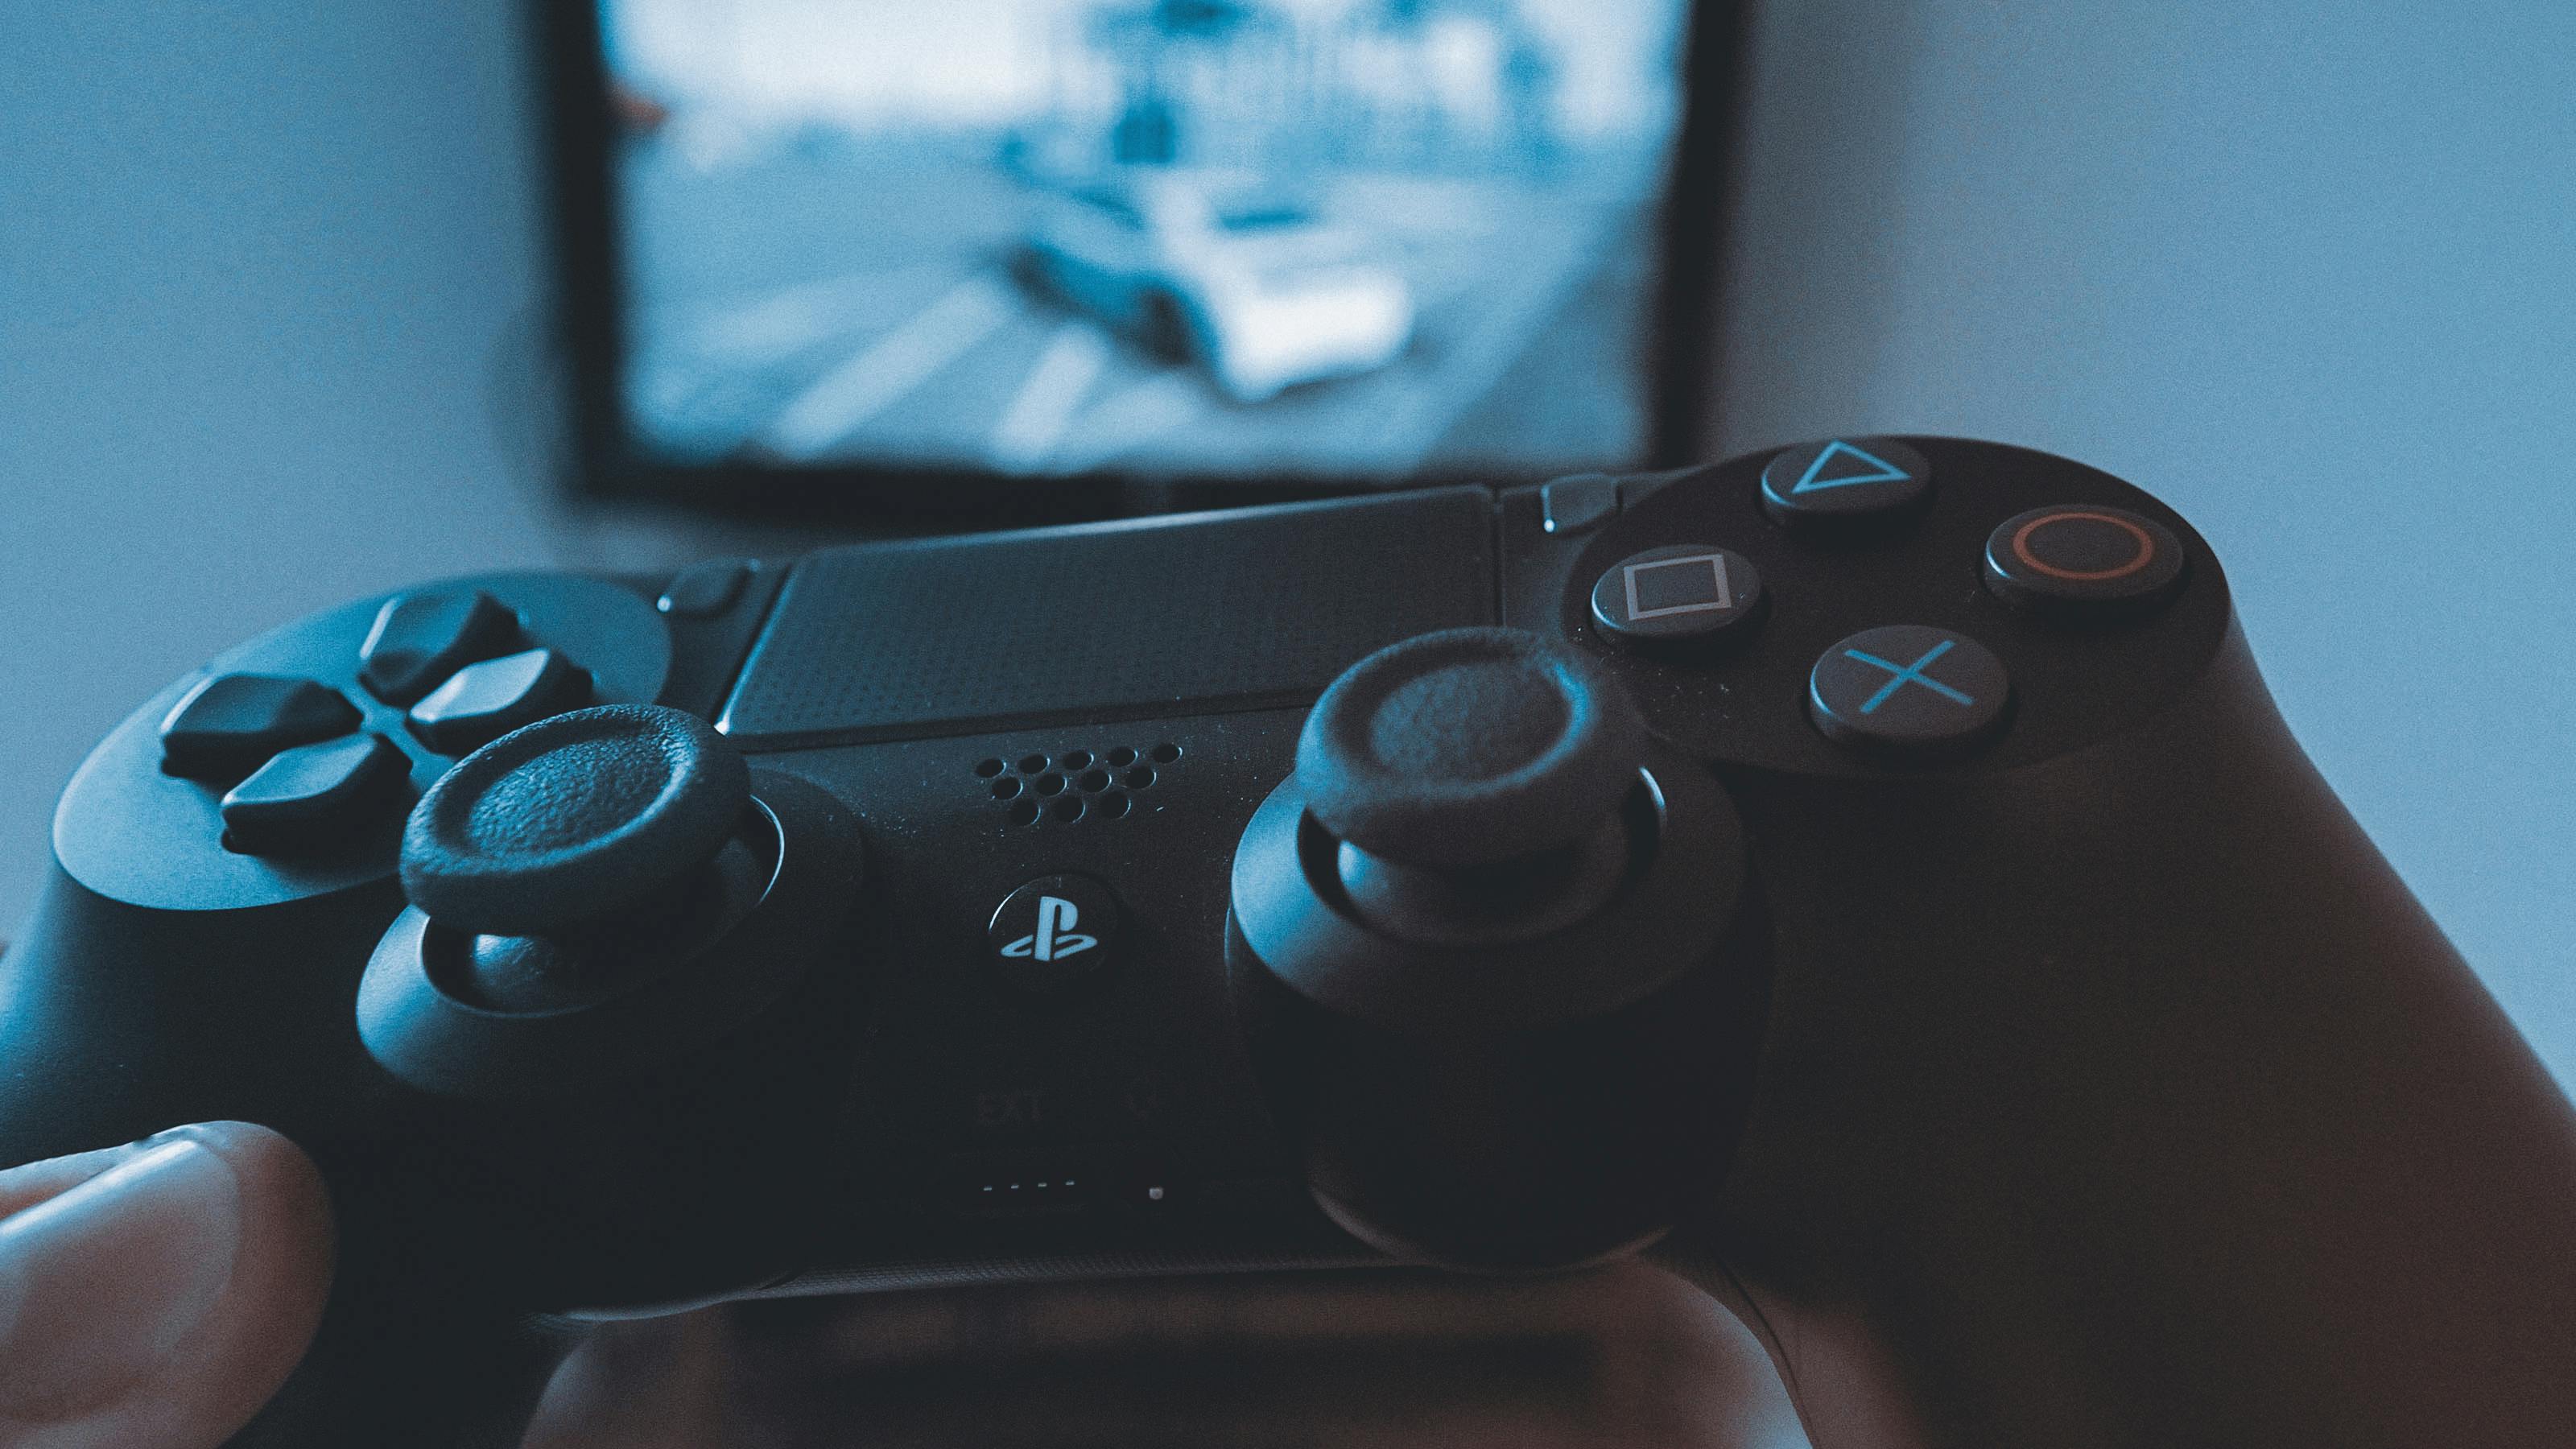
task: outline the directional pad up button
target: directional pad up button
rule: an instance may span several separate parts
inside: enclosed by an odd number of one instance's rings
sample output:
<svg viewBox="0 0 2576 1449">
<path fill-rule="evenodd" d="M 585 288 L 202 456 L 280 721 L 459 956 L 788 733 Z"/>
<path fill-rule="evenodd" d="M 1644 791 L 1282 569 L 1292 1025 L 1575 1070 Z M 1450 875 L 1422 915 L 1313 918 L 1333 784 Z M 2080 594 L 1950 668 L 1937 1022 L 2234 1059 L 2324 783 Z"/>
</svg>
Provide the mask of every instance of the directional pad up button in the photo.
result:
<svg viewBox="0 0 2576 1449">
<path fill-rule="evenodd" d="M 464 665 L 507 652 L 522 643 L 517 615 L 486 592 L 471 590 L 398 595 L 383 604 L 361 649 L 361 679 L 369 690 L 392 705 L 410 705 Z"/>
<path fill-rule="evenodd" d="M 591 702 L 590 673 L 550 649 L 531 649 L 466 666 L 413 707 L 409 715 L 410 728 L 426 745 L 442 754 L 463 755 L 504 734 L 547 717 Z"/>
<path fill-rule="evenodd" d="M 186 695 L 165 718 L 160 728 L 163 769 L 170 774 L 199 779 L 235 779 L 259 766 L 279 750 L 345 734 L 359 723 L 360 713 L 344 696 L 315 681 L 299 677 L 235 673 L 213 676 Z"/>
<path fill-rule="evenodd" d="M 371 732 L 284 751 L 224 795 L 220 805 L 227 847 L 241 852 L 266 855 L 339 839 L 365 819 L 408 778 L 409 762 L 401 749 L 382 736 Z"/>
</svg>

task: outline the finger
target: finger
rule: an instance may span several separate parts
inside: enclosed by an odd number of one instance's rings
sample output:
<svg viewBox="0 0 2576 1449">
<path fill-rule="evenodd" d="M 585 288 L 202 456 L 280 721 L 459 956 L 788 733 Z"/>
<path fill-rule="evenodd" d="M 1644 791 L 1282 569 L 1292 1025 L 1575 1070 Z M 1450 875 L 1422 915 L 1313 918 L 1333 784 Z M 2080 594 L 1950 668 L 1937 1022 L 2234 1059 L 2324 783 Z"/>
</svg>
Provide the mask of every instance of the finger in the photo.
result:
<svg viewBox="0 0 2576 1449">
<path fill-rule="evenodd" d="M 557 1369 L 524 1436 L 521 1449 L 696 1449 L 728 1442 L 720 1406 L 729 1358 L 720 1312 L 702 1311 L 659 1319 L 606 1324 L 592 1331 Z"/>
<path fill-rule="evenodd" d="M 0 1219 L 5 1219 L 25 1209 L 57 1196 L 146 1150 L 149 1142 L 137 1142 L 35 1162 L 0 1171 Z"/>
<path fill-rule="evenodd" d="M 1672 1398 L 1672 1423 L 1688 1425 L 1688 1431 L 1660 1441 L 1735 1449 L 1809 1449 L 1810 1440 L 1785 1385 L 1762 1341 L 1737 1313 L 1670 1269 L 1632 1260 L 1604 1271 L 1602 1300 L 1663 1324 L 1663 1353 L 1633 1355 L 1612 1365 L 1634 1376 L 1631 1382 L 1610 1392 L 1650 1396 L 1658 1389 Z"/>
<path fill-rule="evenodd" d="M 285 1137 L 248 1123 L 220 1122 L 184 1127 L 132 1145 L 0 1172 L 0 1362 L 0 1449 L 210 1449 L 241 1427 L 281 1384 L 311 1339 L 329 1287 L 335 1242 L 327 1194 L 311 1161 Z"/>
<path fill-rule="evenodd" d="M 1003 1449 L 1074 1442 L 1243 1443 L 1278 1439 L 1402 1449 L 1630 1444 L 1685 1449 L 1807 1449 L 1808 1441 L 1764 1348 L 1736 1317 L 1680 1278 L 1633 1262 L 1579 1275 L 1519 1280 L 1404 1275 L 1247 1278 L 1051 1286 L 767 1304 L 606 1326 L 562 1365 L 522 1449 L 690 1449 L 733 1443 L 933 1442 Z"/>
</svg>

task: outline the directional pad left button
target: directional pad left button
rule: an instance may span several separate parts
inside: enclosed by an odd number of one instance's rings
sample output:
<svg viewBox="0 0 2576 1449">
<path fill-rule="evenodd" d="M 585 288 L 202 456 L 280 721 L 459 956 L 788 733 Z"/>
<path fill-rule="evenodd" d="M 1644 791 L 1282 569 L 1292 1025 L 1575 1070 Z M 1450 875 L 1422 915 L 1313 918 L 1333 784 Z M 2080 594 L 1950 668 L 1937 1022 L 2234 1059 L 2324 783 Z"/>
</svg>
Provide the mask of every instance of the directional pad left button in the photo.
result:
<svg viewBox="0 0 2576 1449">
<path fill-rule="evenodd" d="M 409 762 L 402 750 L 382 735 L 371 732 L 285 751 L 275 757 L 225 795 L 219 804 L 228 848 L 251 854 L 272 854 L 341 838 L 364 819 L 409 776 Z"/>
<path fill-rule="evenodd" d="M 320 683 L 299 677 L 235 673 L 213 676 L 186 695 L 165 718 L 160 728 L 165 772 L 195 779 L 235 779 L 261 765 L 279 750 L 339 736 L 354 728 L 362 716 L 344 696 Z"/>
</svg>

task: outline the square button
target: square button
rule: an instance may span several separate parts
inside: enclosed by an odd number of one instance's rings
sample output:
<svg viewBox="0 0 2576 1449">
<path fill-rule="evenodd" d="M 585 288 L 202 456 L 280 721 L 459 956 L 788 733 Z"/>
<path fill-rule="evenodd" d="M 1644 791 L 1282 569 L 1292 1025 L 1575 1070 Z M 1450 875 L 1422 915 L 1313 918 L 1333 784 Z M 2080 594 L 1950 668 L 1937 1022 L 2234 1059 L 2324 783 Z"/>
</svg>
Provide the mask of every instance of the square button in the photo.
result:
<svg viewBox="0 0 2576 1449">
<path fill-rule="evenodd" d="M 1632 622 L 1680 614 L 1729 611 L 1735 606 L 1724 553 L 1710 552 L 1624 565 L 1622 569 L 1627 597 L 1627 618 Z"/>
<path fill-rule="evenodd" d="M 1762 595 L 1762 582 L 1752 562 L 1740 554 L 1707 543 L 1658 547 L 1626 558 L 1600 575 L 1592 589 L 1593 620 L 1608 638 L 1624 645 L 1693 644 L 1713 641 L 1736 632 L 1752 618 Z"/>
</svg>

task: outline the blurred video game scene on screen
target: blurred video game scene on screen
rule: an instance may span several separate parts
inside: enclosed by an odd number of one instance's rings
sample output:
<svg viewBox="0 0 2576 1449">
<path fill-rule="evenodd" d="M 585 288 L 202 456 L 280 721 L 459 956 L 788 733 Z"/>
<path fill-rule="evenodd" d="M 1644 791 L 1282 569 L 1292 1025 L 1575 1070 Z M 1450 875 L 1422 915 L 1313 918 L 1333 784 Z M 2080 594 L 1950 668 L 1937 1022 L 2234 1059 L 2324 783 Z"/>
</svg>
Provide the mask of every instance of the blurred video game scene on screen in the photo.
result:
<svg viewBox="0 0 2576 1449">
<path fill-rule="evenodd" d="M 1681 114 L 1687 0 L 601 0 L 623 276 L 623 400 L 633 445 L 656 463 L 963 468 L 1015 474 L 1368 478 L 1631 464 L 1646 452 L 1661 210 Z"/>
</svg>

